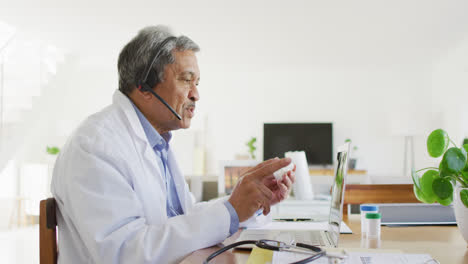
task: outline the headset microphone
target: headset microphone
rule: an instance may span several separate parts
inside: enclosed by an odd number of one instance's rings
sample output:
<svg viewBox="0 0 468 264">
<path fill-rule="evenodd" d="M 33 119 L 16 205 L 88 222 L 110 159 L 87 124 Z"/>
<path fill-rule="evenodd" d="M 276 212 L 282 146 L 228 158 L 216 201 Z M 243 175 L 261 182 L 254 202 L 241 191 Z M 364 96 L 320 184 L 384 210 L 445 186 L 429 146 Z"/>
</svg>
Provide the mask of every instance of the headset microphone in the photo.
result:
<svg viewBox="0 0 468 264">
<path fill-rule="evenodd" d="M 176 37 L 168 37 L 163 41 L 159 44 L 155 50 L 157 52 L 155 56 L 153 56 L 153 59 L 145 72 L 144 78 L 137 86 L 138 90 L 143 91 L 147 91 L 151 93 L 159 100 L 175 115 L 177 119 L 182 120 L 182 117 L 163 99 L 155 92 L 151 89 L 156 85 L 157 76 L 156 73 L 152 68 L 152 67 L 155 62 L 159 57 L 162 52 L 162 48 L 170 41 L 176 39 Z"/>
<path fill-rule="evenodd" d="M 151 89 L 145 88 L 140 85 L 138 88 L 141 91 L 147 91 L 151 93 L 165 105 L 180 121 L 182 119 L 180 115 L 163 99 Z"/>
</svg>

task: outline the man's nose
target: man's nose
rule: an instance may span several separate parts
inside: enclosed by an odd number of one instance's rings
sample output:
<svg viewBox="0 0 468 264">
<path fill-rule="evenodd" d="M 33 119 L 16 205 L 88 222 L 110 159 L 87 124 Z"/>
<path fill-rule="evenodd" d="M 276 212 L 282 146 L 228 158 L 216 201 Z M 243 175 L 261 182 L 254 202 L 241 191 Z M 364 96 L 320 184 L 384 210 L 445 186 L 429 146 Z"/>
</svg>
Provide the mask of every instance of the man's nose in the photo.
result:
<svg viewBox="0 0 468 264">
<path fill-rule="evenodd" d="M 193 84 L 191 88 L 190 92 L 188 96 L 190 100 L 194 101 L 198 101 L 200 98 L 196 84 Z"/>
</svg>

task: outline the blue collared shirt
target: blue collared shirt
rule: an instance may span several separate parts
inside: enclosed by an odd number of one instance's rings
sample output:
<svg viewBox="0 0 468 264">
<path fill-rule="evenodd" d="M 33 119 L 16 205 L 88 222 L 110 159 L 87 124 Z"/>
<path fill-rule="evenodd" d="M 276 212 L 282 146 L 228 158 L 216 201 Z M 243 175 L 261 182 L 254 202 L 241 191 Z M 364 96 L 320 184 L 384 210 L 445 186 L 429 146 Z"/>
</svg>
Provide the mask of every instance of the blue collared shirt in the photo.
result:
<svg viewBox="0 0 468 264">
<path fill-rule="evenodd" d="M 182 214 L 184 213 L 178 196 L 174 181 L 168 166 L 168 158 L 167 158 L 169 147 L 169 143 L 172 137 L 170 132 L 160 135 L 136 106 L 132 103 L 133 106 L 141 123 L 146 136 L 158 159 L 157 160 L 159 166 L 162 170 L 163 175 L 165 178 L 167 193 L 166 201 L 167 216 L 171 217 Z M 239 229 L 239 219 L 235 210 L 228 200 L 224 202 L 224 203 L 230 214 L 230 235 L 234 234 Z"/>
<path fill-rule="evenodd" d="M 136 111 L 138 117 L 148 140 L 157 157 L 158 157 L 157 161 L 163 175 L 165 179 L 167 194 L 166 201 L 167 216 L 170 217 L 176 216 L 184 213 L 180 202 L 177 193 L 174 181 L 168 166 L 168 157 L 169 143 L 172 137 L 170 132 L 160 135 L 154 127 L 150 123 L 137 107 L 133 104 Z"/>
</svg>

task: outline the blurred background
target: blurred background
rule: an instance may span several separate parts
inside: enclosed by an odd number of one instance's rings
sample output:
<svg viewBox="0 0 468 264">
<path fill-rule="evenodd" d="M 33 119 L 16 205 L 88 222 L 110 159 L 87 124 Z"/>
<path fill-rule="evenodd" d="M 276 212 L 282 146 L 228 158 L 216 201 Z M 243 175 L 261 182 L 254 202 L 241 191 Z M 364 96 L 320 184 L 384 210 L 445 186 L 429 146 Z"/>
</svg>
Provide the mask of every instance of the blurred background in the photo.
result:
<svg viewBox="0 0 468 264">
<path fill-rule="evenodd" d="M 2 1 L 0 5 L 0 249 L 5 263 L 38 263 L 36 228 L 39 200 L 49 196 L 49 182 L 56 156 L 72 131 L 88 116 L 110 104 L 113 92 L 118 88 L 117 57 L 123 46 L 144 26 L 166 24 L 178 35 L 187 35 L 202 47 L 198 57 L 201 74 L 199 90 L 201 97 L 191 129 L 175 132 L 172 144 L 182 170 L 190 182 L 194 177 L 216 185 L 224 164 L 240 164 L 234 160 L 263 160 L 264 123 L 329 123 L 333 125 L 332 135 L 333 149 L 349 138 L 353 143 L 356 175 L 364 175 L 366 180 L 383 181 L 395 179 L 411 182 L 405 164 L 422 168 L 437 163 L 426 154 L 425 139 L 434 128 L 444 128 L 455 143 L 461 144 L 468 135 L 468 20 L 468 1 L 409 0 L 403 1 L 243 1 L 65 1 L 51 0 L 29 1 Z M 257 139 L 253 152 L 246 143 L 253 138 Z M 199 192 L 198 200 L 206 199 L 209 194 Z M 6 247 L 14 240 L 18 246 L 11 250 Z"/>
</svg>

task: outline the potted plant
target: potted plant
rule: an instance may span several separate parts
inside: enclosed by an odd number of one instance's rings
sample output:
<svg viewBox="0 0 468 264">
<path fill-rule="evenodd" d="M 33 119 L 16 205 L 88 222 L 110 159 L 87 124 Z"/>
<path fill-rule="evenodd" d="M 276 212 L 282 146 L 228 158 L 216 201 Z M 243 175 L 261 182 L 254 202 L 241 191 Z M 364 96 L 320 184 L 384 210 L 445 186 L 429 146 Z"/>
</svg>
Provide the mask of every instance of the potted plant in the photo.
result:
<svg viewBox="0 0 468 264">
<path fill-rule="evenodd" d="M 60 151 L 60 149 L 59 148 L 55 146 L 51 147 L 47 146 L 46 148 L 46 152 L 51 155 L 57 155 Z"/>
<path fill-rule="evenodd" d="M 468 242 L 468 167 L 467 158 L 468 144 L 464 144 L 462 147 L 458 147 L 449 137 L 443 129 L 438 129 L 431 132 L 427 139 L 427 150 L 430 156 L 435 158 L 442 157 L 438 167 L 430 167 L 411 172 L 414 184 L 414 193 L 418 200 L 425 203 L 432 203 L 437 202 L 443 205 L 448 206 L 455 200 L 454 206 L 457 223 L 464 239 Z M 424 171 L 422 176 L 418 174 Z M 450 144 L 454 145 L 449 148 Z"/>
<path fill-rule="evenodd" d="M 255 155 L 256 146 L 255 145 L 256 141 L 256 137 L 252 137 L 246 144 L 248 148 L 248 151 L 251 157 L 251 159 L 255 160 L 256 156 Z"/>
</svg>

